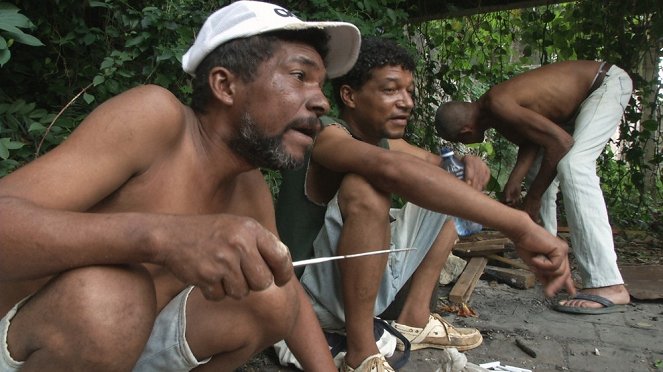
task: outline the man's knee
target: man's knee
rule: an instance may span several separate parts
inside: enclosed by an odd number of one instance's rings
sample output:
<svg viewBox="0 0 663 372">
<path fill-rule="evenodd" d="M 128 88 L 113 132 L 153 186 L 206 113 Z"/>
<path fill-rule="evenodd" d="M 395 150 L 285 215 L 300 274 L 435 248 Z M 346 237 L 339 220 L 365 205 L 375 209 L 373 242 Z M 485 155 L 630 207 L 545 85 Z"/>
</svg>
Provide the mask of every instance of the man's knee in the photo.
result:
<svg viewBox="0 0 663 372">
<path fill-rule="evenodd" d="M 301 305 L 298 290 L 296 287 L 295 278 L 282 287 L 274 286 L 266 291 L 256 293 L 261 297 L 255 301 L 261 304 L 261 306 L 253 306 L 257 322 L 263 326 L 266 333 L 267 343 L 272 344 L 288 336 L 292 331 L 299 316 L 299 310 Z"/>
<path fill-rule="evenodd" d="M 108 370 L 125 369 L 137 360 L 150 334 L 155 316 L 155 294 L 150 275 L 141 267 L 117 266 L 94 266 L 70 271 L 57 277 L 31 298 L 19 311 L 12 322 L 8 336 L 10 346 L 15 360 L 27 360 L 32 353 L 67 364 L 103 368 Z"/>
<path fill-rule="evenodd" d="M 371 184 L 363 178 L 357 175 L 349 174 L 344 179 L 341 185 L 338 197 L 339 207 L 344 217 L 355 216 L 382 218 L 387 218 L 391 205 L 390 194 L 377 189 Z"/>
</svg>

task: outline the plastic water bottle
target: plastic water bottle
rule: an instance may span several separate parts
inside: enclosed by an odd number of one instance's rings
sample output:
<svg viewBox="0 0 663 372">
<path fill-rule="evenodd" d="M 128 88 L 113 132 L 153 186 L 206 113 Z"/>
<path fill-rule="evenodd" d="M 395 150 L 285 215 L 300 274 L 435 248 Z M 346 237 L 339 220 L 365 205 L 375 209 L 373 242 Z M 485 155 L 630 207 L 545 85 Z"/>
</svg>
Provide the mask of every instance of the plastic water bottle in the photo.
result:
<svg viewBox="0 0 663 372">
<path fill-rule="evenodd" d="M 464 169 L 464 165 L 454 154 L 453 149 L 446 147 L 440 147 L 440 155 L 442 158 L 441 167 L 461 180 L 464 180 L 465 176 Z M 469 236 L 482 230 L 482 225 L 478 223 L 457 217 L 454 217 L 454 222 L 458 236 L 463 237 Z"/>
</svg>

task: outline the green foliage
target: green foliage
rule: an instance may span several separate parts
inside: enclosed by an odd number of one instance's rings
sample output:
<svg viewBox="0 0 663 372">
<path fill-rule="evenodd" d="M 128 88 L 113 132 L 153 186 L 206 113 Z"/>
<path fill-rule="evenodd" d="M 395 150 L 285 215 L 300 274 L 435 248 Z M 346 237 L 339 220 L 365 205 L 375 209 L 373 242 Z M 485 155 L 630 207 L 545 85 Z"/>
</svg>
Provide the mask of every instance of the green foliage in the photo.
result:
<svg viewBox="0 0 663 372">
<path fill-rule="evenodd" d="M 606 60 L 618 65 L 630 73 L 636 88 L 619 130 L 619 135 L 613 146 L 620 149 L 621 158 L 615 159 L 612 153 L 606 152 L 599 162 L 599 173 L 603 180 L 604 193 L 613 222 L 623 225 L 645 225 L 653 222 L 662 209 L 661 166 L 661 83 L 659 79 L 641 75 L 642 61 L 658 51 L 657 63 L 661 55 L 663 21 L 660 2 L 653 0 L 613 2 L 583 1 L 481 14 L 459 18 L 437 20 L 407 27 L 412 39 L 418 43 L 422 60 L 420 64 L 418 96 L 427 95 L 411 129 L 422 135 L 410 137 L 428 146 L 437 140 L 429 131 L 432 114 L 429 105 L 436 107 L 446 100 L 475 100 L 491 86 L 539 65 L 564 60 L 585 59 Z M 516 147 L 493 132 L 488 134 L 488 140 L 493 146 L 489 149 L 484 144 L 470 146 L 456 145 L 458 153 L 472 152 L 483 155 L 491 166 L 493 176 L 489 190 L 499 194 L 515 161 Z M 647 178 L 654 176 L 655 186 L 647 188 Z M 647 108 L 653 117 L 642 117 Z M 649 155 L 646 148 L 654 149 Z"/>
<path fill-rule="evenodd" d="M 341 20 L 354 23 L 366 35 L 383 35 L 400 41 L 418 57 L 416 108 L 406 135 L 409 141 L 435 151 L 439 143 L 432 125 L 433 113 L 440 103 L 449 99 L 465 100 L 476 99 L 493 85 L 541 64 L 570 59 L 609 60 L 630 72 L 636 89 L 614 144 L 623 155 L 617 159 L 607 150 L 598 164 L 612 219 L 621 224 L 648 224 L 661 209 L 662 192 L 660 173 L 661 81 L 641 75 L 640 68 L 644 59 L 656 52 L 660 59 L 663 28 L 660 0 L 599 1 L 590 0 L 504 11 L 412 24 L 408 20 L 413 2 L 402 0 L 276 0 L 306 20 Z M 116 94 L 140 84 L 157 84 L 169 89 L 186 103 L 191 89 L 188 77 L 180 70 L 181 56 L 189 46 L 206 16 L 229 1 L 164 0 L 158 3 L 146 0 L 35 1 L 5 0 L 0 5 L 0 70 L 2 77 L 0 88 L 0 177 L 63 141 L 94 107 Z M 476 153 L 488 160 L 494 172 L 490 190 L 499 192 L 515 160 L 516 148 L 493 132 L 486 143 L 472 146 L 455 146 L 458 153 Z M 281 175 L 272 171 L 264 171 L 273 192 L 277 191 Z M 656 180 L 653 191 L 648 189 L 647 182 L 652 173 Z M 653 143 L 656 151 L 647 153 Z"/>
<path fill-rule="evenodd" d="M 193 1 L 168 1 L 158 7 L 148 5 L 148 1 L 111 0 L 82 2 L 70 0 L 52 2 L 15 2 L 23 7 L 20 15 L 17 7 L 4 3 L 0 8 L 0 37 L 11 35 L 24 45 L 14 44 L 11 62 L 3 67 L 3 83 L 0 87 L 0 137 L 22 145 L 10 145 L 8 158 L 0 157 L 0 177 L 63 141 L 93 108 L 112 96 L 140 84 L 157 84 L 167 88 L 186 101 L 190 89 L 188 77 L 180 70 L 181 56 L 190 45 L 195 33 L 209 13 L 217 7 L 213 4 L 202 5 Z M 17 27 L 31 27 L 34 37 L 24 34 L 18 39 L 16 29 L 10 29 L 11 24 Z M 42 40 L 44 47 L 32 49 L 37 39 Z"/>
<path fill-rule="evenodd" d="M 8 62 L 11 57 L 11 53 L 9 49 L 15 42 L 31 46 L 43 46 L 42 42 L 34 36 L 25 33 L 20 29 L 28 29 L 34 26 L 27 17 L 19 13 L 20 9 L 8 3 L 0 2 L 0 68 Z"/>
</svg>

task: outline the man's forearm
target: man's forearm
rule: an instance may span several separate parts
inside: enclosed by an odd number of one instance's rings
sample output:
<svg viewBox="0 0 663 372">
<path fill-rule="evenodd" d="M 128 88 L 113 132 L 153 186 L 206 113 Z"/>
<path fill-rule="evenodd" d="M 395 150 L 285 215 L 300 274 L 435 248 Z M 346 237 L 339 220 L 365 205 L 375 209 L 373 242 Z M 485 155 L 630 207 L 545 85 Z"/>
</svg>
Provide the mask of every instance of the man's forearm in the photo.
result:
<svg viewBox="0 0 663 372">
<path fill-rule="evenodd" d="M 95 264 L 111 264 L 149 261 L 151 257 L 147 238 L 137 226 L 144 226 L 147 219 L 136 214 L 115 214 L 115 215 L 73 212 L 45 209 L 28 202 L 10 197 L 0 197 L 0 204 L 0 258 L 0 280 L 17 280 L 38 278 L 54 274 L 72 268 Z"/>
<path fill-rule="evenodd" d="M 380 160 L 381 165 L 375 164 L 390 170 L 382 173 L 389 174 L 383 182 L 375 182 L 375 186 L 402 196 L 411 202 L 427 209 L 472 220 L 497 229 L 509 234 L 519 232 L 518 226 L 527 216 L 522 212 L 506 206 L 476 190 L 440 168 L 426 162 L 411 158 L 401 157 Z"/>
<path fill-rule="evenodd" d="M 317 318 L 310 304 L 310 301 L 302 286 L 298 282 L 295 283 L 298 288 L 300 306 L 297 321 L 292 332 L 285 340 L 288 346 L 302 366 L 307 371 L 336 371 L 331 355 L 328 344 L 325 338 Z"/>
</svg>

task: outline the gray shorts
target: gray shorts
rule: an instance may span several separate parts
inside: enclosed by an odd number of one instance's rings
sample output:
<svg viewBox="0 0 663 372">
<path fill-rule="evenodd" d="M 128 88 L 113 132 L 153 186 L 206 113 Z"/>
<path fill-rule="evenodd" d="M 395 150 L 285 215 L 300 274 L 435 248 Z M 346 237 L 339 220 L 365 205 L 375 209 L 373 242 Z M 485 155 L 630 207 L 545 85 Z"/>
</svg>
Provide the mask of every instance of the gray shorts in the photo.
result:
<svg viewBox="0 0 663 372">
<path fill-rule="evenodd" d="M 448 216 L 422 208 L 407 202 L 401 209 L 391 209 L 391 238 L 390 249 L 417 248 L 413 251 L 398 252 L 389 255 L 388 263 L 383 277 L 374 308 L 374 315 L 380 315 L 394 300 L 398 292 L 417 269 L 441 230 Z M 344 329 L 345 316 L 341 292 L 340 274 L 336 264 L 329 262 L 307 266 L 300 280 L 310 297 L 315 311 L 324 329 Z M 336 196 L 328 204 L 323 227 L 314 242 L 314 253 L 316 257 L 330 256 L 335 255 L 343 224 L 342 218 Z"/>
<path fill-rule="evenodd" d="M 133 371 L 142 372 L 152 371 L 156 372 L 167 371 L 188 371 L 210 360 L 198 361 L 191 351 L 185 338 L 186 320 L 186 302 L 193 287 L 188 287 L 171 300 L 156 318 L 154 326 L 148 342 Z M 0 371 L 5 372 L 19 371 L 23 363 L 15 360 L 9 354 L 7 342 L 7 335 L 10 322 L 16 313 L 27 299 L 26 298 L 14 306 L 0 321 L 0 331 L 2 335 L 3 344 L 0 353 Z"/>
</svg>

